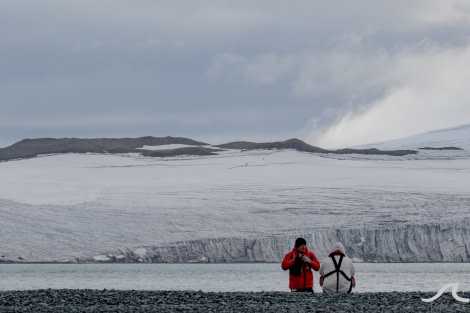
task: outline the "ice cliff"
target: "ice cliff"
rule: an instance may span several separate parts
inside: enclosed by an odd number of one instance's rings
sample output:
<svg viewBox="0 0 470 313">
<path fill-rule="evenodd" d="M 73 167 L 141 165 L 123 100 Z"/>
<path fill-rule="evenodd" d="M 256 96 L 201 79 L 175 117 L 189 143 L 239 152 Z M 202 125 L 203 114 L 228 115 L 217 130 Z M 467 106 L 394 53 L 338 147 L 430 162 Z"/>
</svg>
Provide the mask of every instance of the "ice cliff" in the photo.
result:
<svg viewBox="0 0 470 313">
<path fill-rule="evenodd" d="M 341 241 L 345 245 L 347 254 L 356 261 L 367 262 L 470 262 L 470 219 L 444 221 L 439 223 L 420 225 L 406 225 L 394 227 L 382 227 L 354 229 L 335 229 L 319 230 L 302 234 L 255 238 L 230 238 L 208 239 L 174 243 L 166 246 L 150 247 L 143 247 L 133 250 L 119 251 L 81 261 L 118 262 L 146 262 L 167 263 L 200 262 L 226 263 L 233 262 L 280 262 L 285 253 L 291 250 L 296 237 L 301 236 L 307 240 L 309 246 L 320 259 L 328 255 L 332 242 Z"/>
</svg>

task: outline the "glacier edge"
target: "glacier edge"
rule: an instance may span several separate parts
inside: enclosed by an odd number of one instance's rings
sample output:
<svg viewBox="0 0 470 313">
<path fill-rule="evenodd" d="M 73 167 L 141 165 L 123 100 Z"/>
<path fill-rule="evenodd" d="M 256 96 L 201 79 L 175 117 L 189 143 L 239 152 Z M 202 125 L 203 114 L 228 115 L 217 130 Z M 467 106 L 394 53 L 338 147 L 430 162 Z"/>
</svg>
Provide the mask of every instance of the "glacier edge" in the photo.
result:
<svg viewBox="0 0 470 313">
<path fill-rule="evenodd" d="M 470 262 L 470 218 L 457 220 L 447 220 L 436 223 L 419 225 L 415 224 L 381 227 L 338 229 L 332 228 L 296 234 L 270 236 L 255 238 L 216 238 L 177 242 L 162 246 L 147 246 L 134 249 L 124 249 L 106 253 L 102 256 L 97 256 L 85 259 L 77 259 L 78 262 L 114 262 L 175 263 L 198 262 L 221 263 L 256 262 L 280 262 L 285 254 L 292 249 L 296 237 L 304 237 L 309 247 L 317 256 L 320 260 L 328 255 L 332 243 L 339 240 L 344 244 L 347 254 L 356 261 L 363 262 Z"/>
</svg>

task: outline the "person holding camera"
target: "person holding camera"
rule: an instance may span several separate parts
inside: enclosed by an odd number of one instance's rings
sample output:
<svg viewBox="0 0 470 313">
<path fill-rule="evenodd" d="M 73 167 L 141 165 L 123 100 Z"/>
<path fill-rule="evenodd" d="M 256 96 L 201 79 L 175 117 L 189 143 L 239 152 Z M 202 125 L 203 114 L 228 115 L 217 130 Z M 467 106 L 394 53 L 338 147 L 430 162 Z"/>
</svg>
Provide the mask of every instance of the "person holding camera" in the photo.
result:
<svg viewBox="0 0 470 313">
<path fill-rule="evenodd" d="M 320 264 L 315 254 L 308 249 L 304 238 L 296 238 L 294 249 L 286 254 L 282 262 L 281 267 L 284 270 L 289 270 L 289 288 L 294 292 L 313 292 L 313 286 L 314 282 L 312 270 L 318 271 L 320 267 Z"/>
</svg>

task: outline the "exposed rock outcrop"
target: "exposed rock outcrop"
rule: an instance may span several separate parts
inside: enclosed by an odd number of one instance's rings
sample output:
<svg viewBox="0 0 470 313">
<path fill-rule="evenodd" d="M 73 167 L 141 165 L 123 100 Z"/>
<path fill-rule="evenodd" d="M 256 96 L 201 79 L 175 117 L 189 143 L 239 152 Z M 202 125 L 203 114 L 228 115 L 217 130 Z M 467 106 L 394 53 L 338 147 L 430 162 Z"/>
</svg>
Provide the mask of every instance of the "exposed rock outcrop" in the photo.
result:
<svg viewBox="0 0 470 313">
<path fill-rule="evenodd" d="M 328 150 L 309 145 L 302 141 L 294 138 L 281 142 L 256 143 L 252 142 L 241 141 L 218 145 L 218 147 L 225 149 L 235 149 L 248 150 L 263 149 L 267 150 L 280 149 L 292 149 L 304 152 L 317 153 L 346 154 L 380 155 L 402 156 L 410 154 L 415 154 L 418 152 L 414 150 L 398 150 L 384 151 L 373 148 L 365 149 L 350 149 Z"/>
<path fill-rule="evenodd" d="M 421 150 L 440 150 L 438 151 L 447 150 L 463 150 L 463 149 L 458 147 L 454 147 L 450 146 L 451 147 L 423 147 L 418 149 Z"/>
<path fill-rule="evenodd" d="M 104 153 L 109 154 L 138 153 L 145 156 L 156 157 L 168 157 L 184 155 L 213 155 L 225 149 L 253 150 L 258 149 L 271 150 L 294 149 L 302 152 L 317 153 L 383 155 L 400 156 L 417 153 L 417 151 L 411 150 L 400 150 L 384 151 L 376 149 L 351 149 L 327 150 L 309 145 L 298 139 L 291 139 L 280 142 L 257 143 L 242 141 L 229 143 L 216 146 L 217 149 L 205 147 L 209 144 L 182 137 L 149 137 L 131 138 L 111 138 L 89 139 L 67 138 L 53 139 L 55 138 L 25 139 L 10 146 L 5 148 L 0 148 L 0 161 L 31 158 L 45 154 L 76 153 Z M 188 145 L 188 147 L 162 150 L 147 150 L 141 148 L 144 146 L 155 146 L 168 145 L 170 144 L 179 144 Z"/>
<path fill-rule="evenodd" d="M 217 147 L 225 149 L 234 149 L 249 150 L 262 149 L 266 150 L 281 149 L 292 149 L 305 152 L 320 153 L 327 153 L 330 151 L 321 148 L 309 145 L 302 141 L 298 139 L 290 139 L 285 141 L 280 142 L 276 142 L 258 143 L 242 141 L 235 142 L 219 145 Z"/>
<path fill-rule="evenodd" d="M 169 157 L 179 155 L 194 155 L 200 156 L 217 155 L 216 152 L 220 151 L 220 150 L 203 147 L 186 147 L 182 148 L 151 151 L 145 150 L 140 153 L 144 156 L 157 157 Z"/>
<path fill-rule="evenodd" d="M 208 144 L 181 137 L 152 137 L 148 136 L 137 138 L 109 138 L 89 139 L 67 138 L 53 139 L 55 138 L 25 139 L 8 147 L 0 149 L 0 160 L 6 160 L 32 158 L 42 154 L 75 153 L 141 153 L 146 151 L 139 148 L 146 146 L 156 146 L 174 144 L 181 144 L 195 146 L 202 146 Z M 149 154 L 154 151 L 148 151 Z"/>
</svg>

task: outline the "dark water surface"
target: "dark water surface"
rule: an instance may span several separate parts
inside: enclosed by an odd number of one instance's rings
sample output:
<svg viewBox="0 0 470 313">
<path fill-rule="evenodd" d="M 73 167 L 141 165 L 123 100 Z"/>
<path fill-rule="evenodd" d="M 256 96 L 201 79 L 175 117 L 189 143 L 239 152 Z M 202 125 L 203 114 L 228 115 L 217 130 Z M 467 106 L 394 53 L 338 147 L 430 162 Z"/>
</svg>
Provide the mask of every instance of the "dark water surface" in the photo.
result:
<svg viewBox="0 0 470 313">
<path fill-rule="evenodd" d="M 280 264 L 267 263 L 243 264 L 0 264 L 0 290 L 67 289 L 106 289 L 129 290 L 189 290 L 209 292 L 244 291 L 287 291 L 288 273 L 280 269 Z M 470 291 L 470 264 L 466 263 L 355 263 L 357 287 L 354 292 L 368 292 L 413 291 L 436 292 L 444 285 L 450 283 L 459 283 L 459 291 Z M 315 273 L 315 291 L 321 291 L 318 282 L 319 274 Z"/>
</svg>

